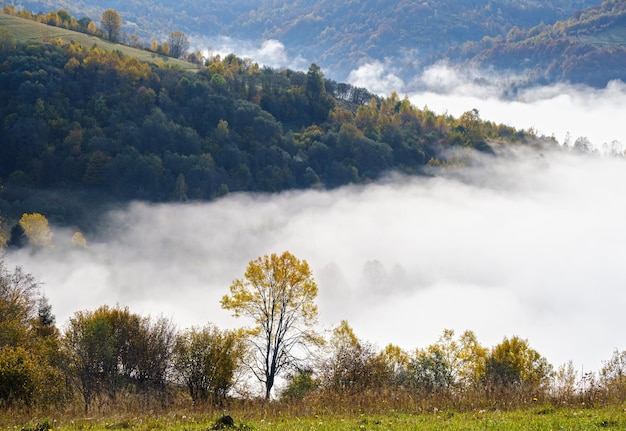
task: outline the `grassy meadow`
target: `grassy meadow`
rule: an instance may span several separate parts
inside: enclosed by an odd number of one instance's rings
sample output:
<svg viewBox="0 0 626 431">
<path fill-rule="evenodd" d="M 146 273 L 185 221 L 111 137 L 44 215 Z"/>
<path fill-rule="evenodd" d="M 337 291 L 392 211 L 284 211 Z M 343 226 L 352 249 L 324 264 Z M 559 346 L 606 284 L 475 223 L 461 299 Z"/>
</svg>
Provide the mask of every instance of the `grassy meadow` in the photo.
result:
<svg viewBox="0 0 626 431">
<path fill-rule="evenodd" d="M 22 423 L 4 423 L 2 429 L 27 431 L 60 430 L 74 431 L 85 430 L 161 430 L 184 431 L 220 429 L 271 431 L 313 431 L 367 430 L 374 431 L 430 430 L 626 430 L 626 413 L 623 407 L 579 408 L 555 408 L 551 406 L 538 406 L 526 409 L 510 411 L 489 411 L 481 410 L 468 412 L 440 411 L 409 413 L 391 411 L 380 414 L 353 414 L 345 415 L 323 414 L 300 417 L 291 413 L 281 414 L 280 409 L 271 411 L 263 410 L 231 413 L 235 425 L 227 426 L 220 423 L 221 413 L 209 413 L 180 411 L 175 413 L 112 416 L 107 418 L 77 417 L 72 419 L 48 417 L 44 418 L 34 418 Z"/>
<path fill-rule="evenodd" d="M 598 33 L 589 35 L 581 35 L 577 38 L 583 43 L 587 43 L 597 47 L 619 45 L 626 46 L 626 28 L 622 27 L 613 27 Z"/>
<path fill-rule="evenodd" d="M 142 61 L 176 68 L 180 69 L 193 71 L 197 70 L 197 66 L 189 62 L 165 56 L 149 51 L 135 48 L 120 44 L 113 43 L 95 36 L 45 24 L 14 16 L 0 13 L 0 27 L 6 28 L 19 41 L 23 43 L 39 43 L 49 41 L 53 39 L 60 39 L 67 43 L 74 42 L 86 47 L 91 47 L 96 45 L 100 48 L 110 51 L 118 51 L 128 56 L 137 58 Z"/>
</svg>

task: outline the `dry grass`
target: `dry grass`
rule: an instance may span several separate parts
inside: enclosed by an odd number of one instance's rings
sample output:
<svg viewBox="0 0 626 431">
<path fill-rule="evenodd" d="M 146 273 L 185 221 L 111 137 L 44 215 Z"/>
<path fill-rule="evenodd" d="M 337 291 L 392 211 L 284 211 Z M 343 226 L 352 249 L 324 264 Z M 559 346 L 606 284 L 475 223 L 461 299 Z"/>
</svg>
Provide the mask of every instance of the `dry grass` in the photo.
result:
<svg viewBox="0 0 626 431">
<path fill-rule="evenodd" d="M 166 406 L 139 395 L 121 397 L 115 400 L 103 399 L 86 415 L 79 400 L 64 406 L 42 410 L 24 408 L 0 409 L 0 429 L 25 430 L 40 430 L 39 425 L 50 425 L 54 430 L 122 429 L 210 430 L 217 418 L 227 414 L 235 418 L 239 429 L 269 430 L 312 429 L 326 430 L 345 429 L 397 430 L 406 429 L 485 429 L 485 423 L 502 425 L 487 428 L 495 429 L 626 429 L 626 393 L 596 391 L 564 397 L 550 397 L 546 395 L 535 395 L 529 390 L 511 390 L 487 391 L 483 389 L 458 393 L 444 392 L 419 395 L 399 388 L 391 388 L 375 391 L 369 390 L 341 393 L 318 391 L 311 392 L 302 399 L 274 401 L 269 403 L 255 399 L 244 400 L 240 399 L 230 400 L 220 407 L 207 404 L 195 404 L 182 392 L 172 394 Z"/>
<path fill-rule="evenodd" d="M 111 51 L 118 51 L 127 56 L 135 57 L 142 61 L 169 67 L 192 71 L 197 71 L 197 66 L 189 62 L 161 55 L 150 51 L 139 49 L 124 45 L 112 43 L 106 40 L 90 35 L 62 28 L 51 26 L 15 16 L 0 13 L 0 26 L 9 30 L 14 37 L 16 41 L 26 44 L 31 43 L 40 43 L 60 39 L 67 43 L 74 42 L 86 47 L 91 47 L 95 45 L 103 49 Z"/>
</svg>

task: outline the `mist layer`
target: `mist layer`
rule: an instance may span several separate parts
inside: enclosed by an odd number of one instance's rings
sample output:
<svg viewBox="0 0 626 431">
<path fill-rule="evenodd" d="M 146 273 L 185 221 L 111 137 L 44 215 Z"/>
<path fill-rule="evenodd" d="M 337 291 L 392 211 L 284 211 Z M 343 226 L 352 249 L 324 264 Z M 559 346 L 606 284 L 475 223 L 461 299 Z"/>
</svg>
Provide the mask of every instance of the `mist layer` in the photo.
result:
<svg viewBox="0 0 626 431">
<path fill-rule="evenodd" d="M 473 330 L 484 345 L 493 346 L 507 336 L 519 335 L 556 366 L 570 360 L 586 369 L 598 369 L 616 348 L 626 349 L 624 306 L 626 302 L 626 225 L 623 221 L 626 203 L 622 189 L 626 179 L 624 160 L 566 154 L 545 154 L 511 160 L 488 160 L 483 167 L 434 178 L 390 176 L 377 184 L 346 187 L 331 191 L 304 191 L 269 195 L 233 194 L 213 203 L 152 205 L 137 202 L 107 215 L 99 234 L 89 240 L 88 250 L 69 250 L 59 243 L 63 233 L 58 229 L 56 250 L 34 254 L 24 251 L 7 255 L 7 263 L 20 265 L 41 281 L 61 327 L 74 312 L 106 304 L 127 306 L 136 313 L 170 317 L 180 328 L 212 322 L 224 327 L 243 326 L 251 322 L 237 321 L 220 308 L 219 302 L 233 280 L 242 277 L 248 262 L 262 255 L 287 250 L 310 263 L 319 287 L 320 326 L 328 329 L 346 318 L 358 336 L 382 347 L 391 342 L 407 349 L 429 346 L 447 328 L 460 331 Z"/>
</svg>

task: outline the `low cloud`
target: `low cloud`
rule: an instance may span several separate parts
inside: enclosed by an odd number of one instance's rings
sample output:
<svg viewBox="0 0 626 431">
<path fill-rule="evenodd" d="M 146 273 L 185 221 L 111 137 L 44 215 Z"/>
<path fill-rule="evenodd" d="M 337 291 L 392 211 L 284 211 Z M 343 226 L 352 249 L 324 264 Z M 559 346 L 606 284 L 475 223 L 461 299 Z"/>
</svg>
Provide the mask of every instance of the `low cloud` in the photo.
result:
<svg viewBox="0 0 626 431">
<path fill-rule="evenodd" d="M 283 43 L 275 39 L 270 39 L 264 40 L 259 43 L 239 40 L 223 36 L 212 38 L 199 37 L 197 36 L 192 38 L 191 43 L 195 50 L 200 50 L 206 56 L 210 56 L 219 55 L 223 57 L 229 54 L 233 53 L 242 58 L 250 58 L 255 62 L 261 65 L 276 68 L 288 68 L 294 70 L 306 70 L 310 66 L 310 62 L 300 55 L 292 56 L 288 51 Z"/>
<path fill-rule="evenodd" d="M 21 251 L 7 256 L 8 263 L 21 265 L 40 280 L 61 326 L 76 311 L 95 308 L 103 304 L 129 306 L 133 312 L 171 317 L 180 328 L 213 322 L 223 327 L 242 326 L 250 322 L 236 321 L 218 303 L 234 279 L 242 277 L 248 262 L 267 253 L 289 251 L 310 263 L 319 286 L 320 325 L 328 329 L 346 318 L 359 336 L 383 346 L 391 342 L 410 350 L 432 344 L 445 328 L 475 331 L 481 343 L 492 347 L 506 336 L 519 335 L 557 366 L 569 360 L 586 369 L 598 369 L 616 348 L 626 350 L 626 337 L 623 332 L 623 306 L 626 300 L 624 254 L 626 201 L 620 198 L 626 178 L 624 160 L 549 154 L 545 157 L 493 162 L 478 170 L 469 170 L 459 177 L 416 178 L 394 177 L 362 187 L 351 186 L 331 191 L 301 191 L 270 195 L 234 194 L 212 203 L 154 205 L 138 203 L 109 214 L 100 234 L 88 239 L 89 250 L 66 252 L 58 242 L 56 251 L 34 255 Z"/>
<path fill-rule="evenodd" d="M 547 86 L 525 88 L 520 86 L 524 81 L 524 77 L 498 74 L 488 70 L 464 69 L 454 68 L 442 63 L 431 66 L 410 82 L 403 82 L 394 75 L 394 69 L 386 63 L 375 62 L 361 66 L 350 74 L 349 83 L 368 88 L 375 93 L 386 97 L 393 91 L 408 96 L 412 103 L 420 108 L 425 106 L 439 114 L 449 114 L 457 117 L 468 110 L 477 109 L 483 119 L 512 126 L 526 130 L 533 129 L 539 134 L 555 138 L 562 144 L 573 144 L 577 138 L 586 137 L 598 151 L 606 151 L 615 148 L 622 149 L 626 139 L 626 132 L 617 118 L 626 118 L 626 84 L 620 81 L 612 81 L 603 89 L 596 89 L 584 86 L 561 83 Z"/>
<path fill-rule="evenodd" d="M 375 61 L 363 65 L 351 72 L 346 80 L 354 86 L 366 88 L 373 93 L 387 96 L 394 91 L 399 93 L 403 91 L 404 87 L 404 83 L 390 68 L 388 64 L 384 64 L 379 61 Z"/>
</svg>

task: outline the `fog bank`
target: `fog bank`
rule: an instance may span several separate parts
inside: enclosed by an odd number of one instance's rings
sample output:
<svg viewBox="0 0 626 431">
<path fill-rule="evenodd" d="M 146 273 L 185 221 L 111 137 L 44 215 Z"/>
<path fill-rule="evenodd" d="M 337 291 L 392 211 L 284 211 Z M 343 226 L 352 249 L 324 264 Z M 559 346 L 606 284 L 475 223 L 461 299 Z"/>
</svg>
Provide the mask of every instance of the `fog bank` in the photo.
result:
<svg viewBox="0 0 626 431">
<path fill-rule="evenodd" d="M 525 78 L 521 76 L 502 75 L 491 71 L 452 68 L 444 64 L 433 65 L 409 82 L 402 81 L 392 66 L 392 61 L 367 63 L 354 70 L 349 76 L 348 81 L 355 86 L 368 88 L 375 93 L 385 97 L 395 91 L 402 97 L 407 95 L 414 105 L 421 108 L 425 106 L 439 114 L 447 113 L 457 117 L 469 110 L 478 109 L 482 119 L 513 126 L 519 129 L 533 129 L 541 135 L 552 136 L 562 144 L 573 144 L 579 137 L 586 137 L 597 150 L 618 146 L 623 151 L 626 140 L 626 131 L 619 120 L 626 117 L 626 84 L 620 81 L 610 82 L 605 89 L 595 89 L 584 86 L 562 83 L 539 87 L 521 88 Z M 618 140 L 619 145 L 613 143 Z"/>
<path fill-rule="evenodd" d="M 491 347 L 507 336 L 520 335 L 556 366 L 572 359 L 579 370 L 598 369 L 615 349 L 626 350 L 624 306 L 626 302 L 625 225 L 626 201 L 622 189 L 626 179 L 626 167 L 621 159 L 548 155 L 514 161 L 501 161 L 463 174 L 463 181 L 452 178 L 415 178 L 395 177 L 364 187 L 347 187 L 332 191 L 306 191 L 267 195 L 233 194 L 213 203 L 152 205 L 137 203 L 109 215 L 98 238 L 88 238 L 89 249 L 68 251 L 60 243 L 63 232 L 55 228 L 56 250 L 34 255 L 21 251 L 7 256 L 7 264 L 19 264 L 41 281 L 61 327 L 74 312 L 106 304 L 128 306 L 135 313 L 171 317 L 180 328 L 213 322 L 223 327 L 243 326 L 250 322 L 234 319 L 218 305 L 233 279 L 242 277 L 248 262 L 262 255 L 287 250 L 309 262 L 319 286 L 320 326 L 328 329 L 346 318 L 359 336 L 382 347 L 391 342 L 410 350 L 432 344 L 445 328 L 474 331 L 482 343 Z"/>
</svg>

